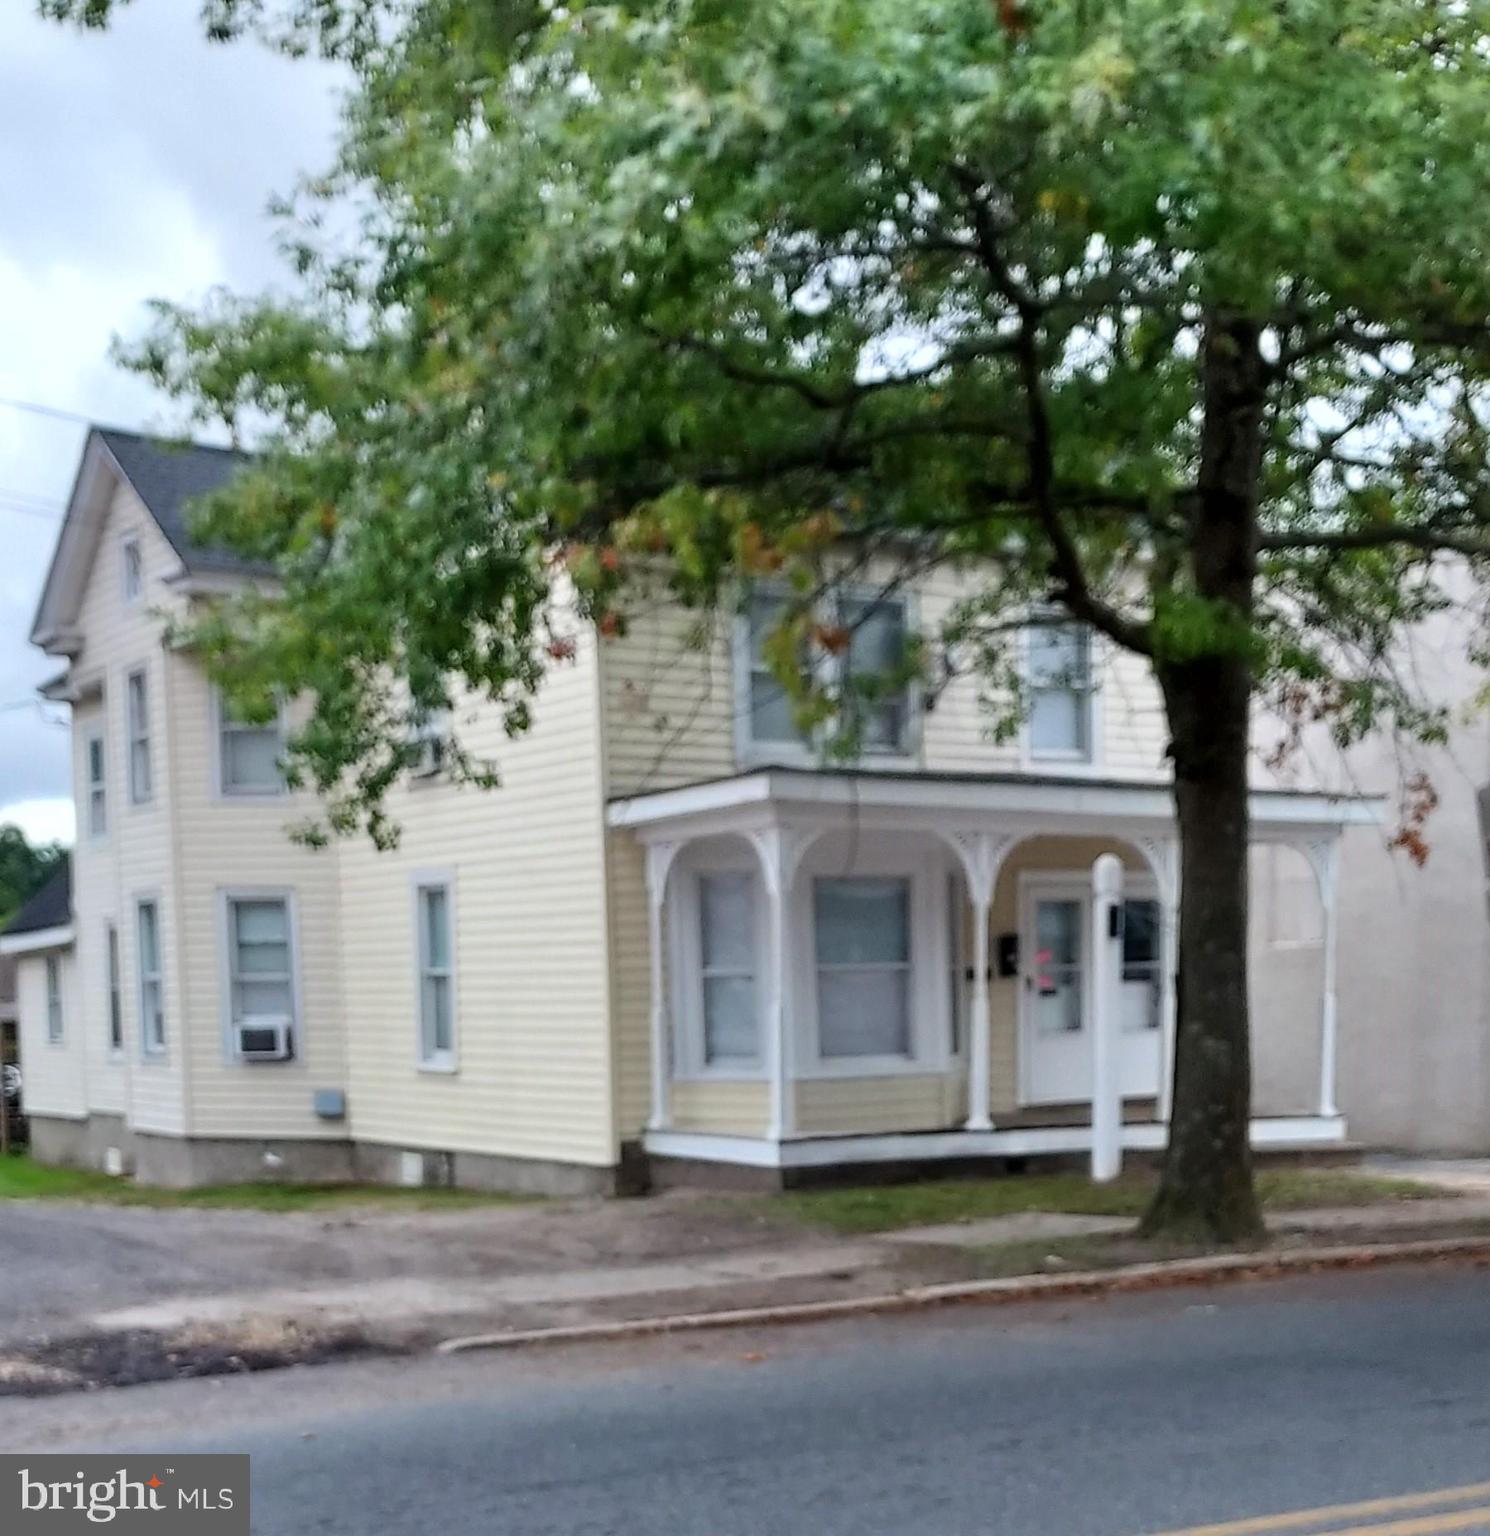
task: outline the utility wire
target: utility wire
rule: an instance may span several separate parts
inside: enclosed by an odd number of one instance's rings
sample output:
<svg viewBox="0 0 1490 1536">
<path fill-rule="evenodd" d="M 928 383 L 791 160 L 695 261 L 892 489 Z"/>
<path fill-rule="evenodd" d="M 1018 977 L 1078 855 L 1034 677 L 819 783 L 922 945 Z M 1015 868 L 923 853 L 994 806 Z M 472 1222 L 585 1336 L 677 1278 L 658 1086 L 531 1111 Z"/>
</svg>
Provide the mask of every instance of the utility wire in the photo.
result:
<svg viewBox="0 0 1490 1536">
<path fill-rule="evenodd" d="M 35 402 L 0 396 L 0 405 L 15 410 L 85 425 L 93 425 L 92 418 L 78 413 Z"/>
</svg>

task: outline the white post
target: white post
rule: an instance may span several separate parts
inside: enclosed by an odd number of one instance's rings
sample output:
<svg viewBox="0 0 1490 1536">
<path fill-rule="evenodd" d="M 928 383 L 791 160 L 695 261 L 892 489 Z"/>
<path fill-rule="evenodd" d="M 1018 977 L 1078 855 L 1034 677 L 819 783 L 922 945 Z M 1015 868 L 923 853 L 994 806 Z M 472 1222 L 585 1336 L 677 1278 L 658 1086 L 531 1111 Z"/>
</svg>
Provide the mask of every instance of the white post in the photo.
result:
<svg viewBox="0 0 1490 1536">
<path fill-rule="evenodd" d="M 963 1129 L 975 1132 L 991 1130 L 991 1033 L 989 955 L 989 926 L 992 901 L 1002 861 L 1017 840 L 1016 836 L 983 832 L 966 832 L 953 835 L 951 840 L 963 867 L 973 914 L 974 936 L 972 957 L 973 985 L 969 1023 L 968 1064 L 968 1115 Z"/>
<path fill-rule="evenodd" d="M 795 1079 L 792 1046 L 790 904 L 796 865 L 812 836 L 790 828 L 770 827 L 750 833 L 761 863 L 768 901 L 771 958 L 768 990 L 766 1056 L 769 1087 L 769 1138 L 776 1143 L 795 1133 Z"/>
<path fill-rule="evenodd" d="M 647 1129 L 659 1132 L 670 1128 L 670 1082 L 672 1067 L 672 1047 L 664 959 L 664 913 L 668 874 L 679 844 L 667 842 L 647 845 L 645 871 L 648 900 L 651 1003 L 650 1041 L 651 1053 L 651 1111 Z"/>
<path fill-rule="evenodd" d="M 1322 908 L 1323 930 L 1323 956 L 1318 1113 L 1321 1117 L 1337 1118 L 1339 1114 L 1336 1095 L 1338 1036 L 1337 1001 L 1337 964 L 1339 841 L 1337 837 L 1312 842 L 1305 851 L 1316 877 Z"/>
<path fill-rule="evenodd" d="M 1121 1092 L 1118 1066 L 1121 984 L 1123 866 L 1117 855 L 1103 854 L 1092 864 L 1093 897 L 1090 955 L 1092 1057 L 1091 1178 L 1096 1182 L 1109 1182 L 1121 1172 Z"/>
<path fill-rule="evenodd" d="M 969 1106 L 965 1129 L 972 1131 L 988 1131 L 992 1129 L 991 1110 L 991 1023 L 989 989 L 989 934 L 991 889 L 975 889 L 970 883 L 969 891 L 974 925 L 972 952 L 973 987 L 969 1017 Z"/>
</svg>

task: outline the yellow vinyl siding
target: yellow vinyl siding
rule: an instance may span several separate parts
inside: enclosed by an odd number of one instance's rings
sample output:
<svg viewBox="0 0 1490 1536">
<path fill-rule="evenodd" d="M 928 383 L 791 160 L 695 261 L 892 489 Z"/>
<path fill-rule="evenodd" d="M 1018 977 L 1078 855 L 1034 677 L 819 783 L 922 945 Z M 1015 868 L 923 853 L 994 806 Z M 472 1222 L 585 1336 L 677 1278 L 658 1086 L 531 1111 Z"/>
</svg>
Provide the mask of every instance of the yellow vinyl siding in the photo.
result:
<svg viewBox="0 0 1490 1536">
<path fill-rule="evenodd" d="M 758 1081 L 722 1081 L 679 1081 L 672 1088 L 672 1128 L 679 1131 L 754 1137 L 766 1136 L 769 1126 L 769 1103 L 768 1084 Z"/>
<path fill-rule="evenodd" d="M 659 596 L 637 605 L 625 635 L 600 645 L 608 795 L 627 796 L 730 775 L 745 766 L 737 756 L 736 717 L 746 707 L 737 695 L 733 650 L 735 616 L 727 604 L 712 615 L 699 615 Z M 1017 732 L 1003 743 L 993 739 L 1007 704 L 989 696 L 981 678 L 960 674 L 940 690 L 933 710 L 921 712 L 910 755 L 895 765 L 942 773 L 1056 771 L 1065 766 L 1025 762 Z M 1074 771 L 1148 778 L 1164 775 L 1167 736 L 1159 691 L 1143 659 L 1098 642 L 1094 654 L 1099 716 L 1095 761 Z M 938 571 L 907 589 L 914 627 L 933 640 L 972 581 L 966 574 Z"/>
<path fill-rule="evenodd" d="M 797 1129 L 803 1135 L 879 1134 L 949 1129 L 966 1120 L 966 1100 L 961 1074 L 926 1073 L 918 1075 L 802 1080 L 796 1086 Z"/>
<path fill-rule="evenodd" d="M 89 1074 L 88 1096 L 100 1110 L 125 1109 L 136 1129 L 178 1134 L 185 1130 L 185 1083 L 183 1071 L 181 957 L 173 876 L 172 806 L 175 782 L 169 747 L 168 655 L 162 644 L 162 614 L 180 607 L 165 579 L 179 572 L 181 563 L 130 488 L 120 484 L 110 503 L 81 603 L 78 624 L 84 646 L 69 668 L 74 680 L 102 682 L 109 788 L 109 832 L 104 844 L 92 845 L 87 839 L 82 770 L 75 770 L 79 834 L 74 885 L 74 905 L 89 1061 L 99 1069 Z M 144 894 L 158 904 L 167 1047 L 162 1059 L 141 1060 L 135 901 Z M 128 795 L 126 677 L 143 666 L 148 680 L 153 796 L 147 805 L 132 806 Z M 119 929 L 124 1050 L 120 1063 L 106 1063 L 107 1016 L 103 924 L 112 915 Z M 122 545 L 129 539 L 139 540 L 145 583 L 140 601 L 127 605 L 123 596 Z M 81 757 L 79 727 L 74 726 L 74 743 Z"/>
<path fill-rule="evenodd" d="M 218 793 L 217 710 L 213 688 L 198 662 L 190 654 L 172 653 L 166 657 L 171 717 L 180 931 L 184 959 L 178 1029 L 189 1051 L 189 1130 L 190 1135 L 345 1139 L 347 1122 L 322 1120 L 312 1112 L 313 1091 L 346 1087 L 344 1024 L 340 988 L 337 849 L 309 849 L 292 841 L 289 828 L 315 813 L 311 796 L 225 797 Z M 223 910 L 225 892 L 291 894 L 298 977 L 298 1005 L 292 1061 L 242 1062 L 230 1056 L 226 1024 L 226 964 Z"/>
<path fill-rule="evenodd" d="M 650 1114 L 650 957 L 644 850 L 630 832 L 609 832 L 606 841 L 606 875 L 612 996 L 612 1030 L 615 1059 L 615 1092 L 618 1136 L 624 1141 L 639 1137 Z"/>
<path fill-rule="evenodd" d="M 119 928 L 121 969 L 127 930 L 120 917 L 116 841 L 124 809 L 125 792 L 120 747 L 108 725 L 107 701 L 96 699 L 74 706 L 72 728 L 74 797 L 77 814 L 77 835 L 73 851 L 72 896 L 74 917 L 77 1014 L 88 1110 L 120 1115 L 126 1108 L 127 1068 L 123 1053 L 110 1052 L 107 929 L 111 922 Z M 101 730 L 104 734 L 107 830 L 102 837 L 94 838 L 89 831 L 88 741 Z M 124 1000 L 121 978 L 121 1021 Z"/>
<path fill-rule="evenodd" d="M 727 610 L 703 616 L 659 598 L 639 603 L 625 634 L 599 645 L 606 764 L 610 794 L 636 794 L 729 775 L 735 770 L 734 689 L 732 670 L 733 615 Z"/>
<path fill-rule="evenodd" d="M 19 1050 L 23 1076 L 23 1101 L 27 1114 L 81 1119 L 87 1112 L 86 1080 L 76 967 L 71 949 L 51 951 L 58 961 L 62 1003 L 63 1039 L 55 1043 L 48 1038 L 48 999 L 46 954 L 40 953 L 17 956 L 17 1002 L 19 1018 Z"/>
<path fill-rule="evenodd" d="M 574 663 L 552 669 L 535 703 L 533 731 L 509 741 L 494 710 L 468 706 L 455 711 L 455 728 L 468 752 L 494 761 L 503 781 L 496 791 L 463 790 L 440 780 L 398 790 L 389 808 L 404 829 L 398 851 L 380 854 L 363 838 L 341 847 L 342 949 L 352 1131 L 359 1141 L 610 1165 L 618 1152 L 613 1106 L 604 842 L 595 645 L 587 636 Z M 412 880 L 417 871 L 449 873 L 454 892 L 457 1069 L 453 1074 L 419 1070 Z"/>
</svg>

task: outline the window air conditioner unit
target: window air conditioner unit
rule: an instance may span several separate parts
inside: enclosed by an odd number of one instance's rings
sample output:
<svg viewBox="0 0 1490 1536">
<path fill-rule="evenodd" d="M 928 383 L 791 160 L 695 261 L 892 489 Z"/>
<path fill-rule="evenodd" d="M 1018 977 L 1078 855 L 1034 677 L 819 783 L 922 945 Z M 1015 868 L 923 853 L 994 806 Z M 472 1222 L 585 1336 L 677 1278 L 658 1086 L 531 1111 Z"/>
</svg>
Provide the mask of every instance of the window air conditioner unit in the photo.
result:
<svg viewBox="0 0 1490 1536">
<path fill-rule="evenodd" d="M 234 1025 L 238 1055 L 243 1060 L 271 1061 L 286 1060 L 291 1056 L 291 1027 L 289 1019 L 260 1017 L 242 1019 Z"/>
</svg>

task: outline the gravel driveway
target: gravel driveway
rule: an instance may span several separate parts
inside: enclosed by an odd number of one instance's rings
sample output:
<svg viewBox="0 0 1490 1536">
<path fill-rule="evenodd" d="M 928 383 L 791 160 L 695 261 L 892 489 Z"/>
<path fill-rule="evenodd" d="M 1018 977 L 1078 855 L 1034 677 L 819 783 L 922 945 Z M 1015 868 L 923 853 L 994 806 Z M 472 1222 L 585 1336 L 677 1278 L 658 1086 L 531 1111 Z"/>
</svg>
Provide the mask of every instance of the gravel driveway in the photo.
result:
<svg viewBox="0 0 1490 1536">
<path fill-rule="evenodd" d="M 587 1201 L 469 1208 L 447 1212 L 355 1210 L 303 1214 L 201 1209 L 180 1210 L 19 1201 L 0 1204 L 0 1342 L 54 1333 L 98 1312 L 169 1298 L 398 1279 L 486 1278 L 642 1262 L 746 1246 L 760 1248 L 793 1241 L 790 1230 L 753 1216 L 750 1207 L 680 1193 L 638 1201 Z"/>
</svg>

